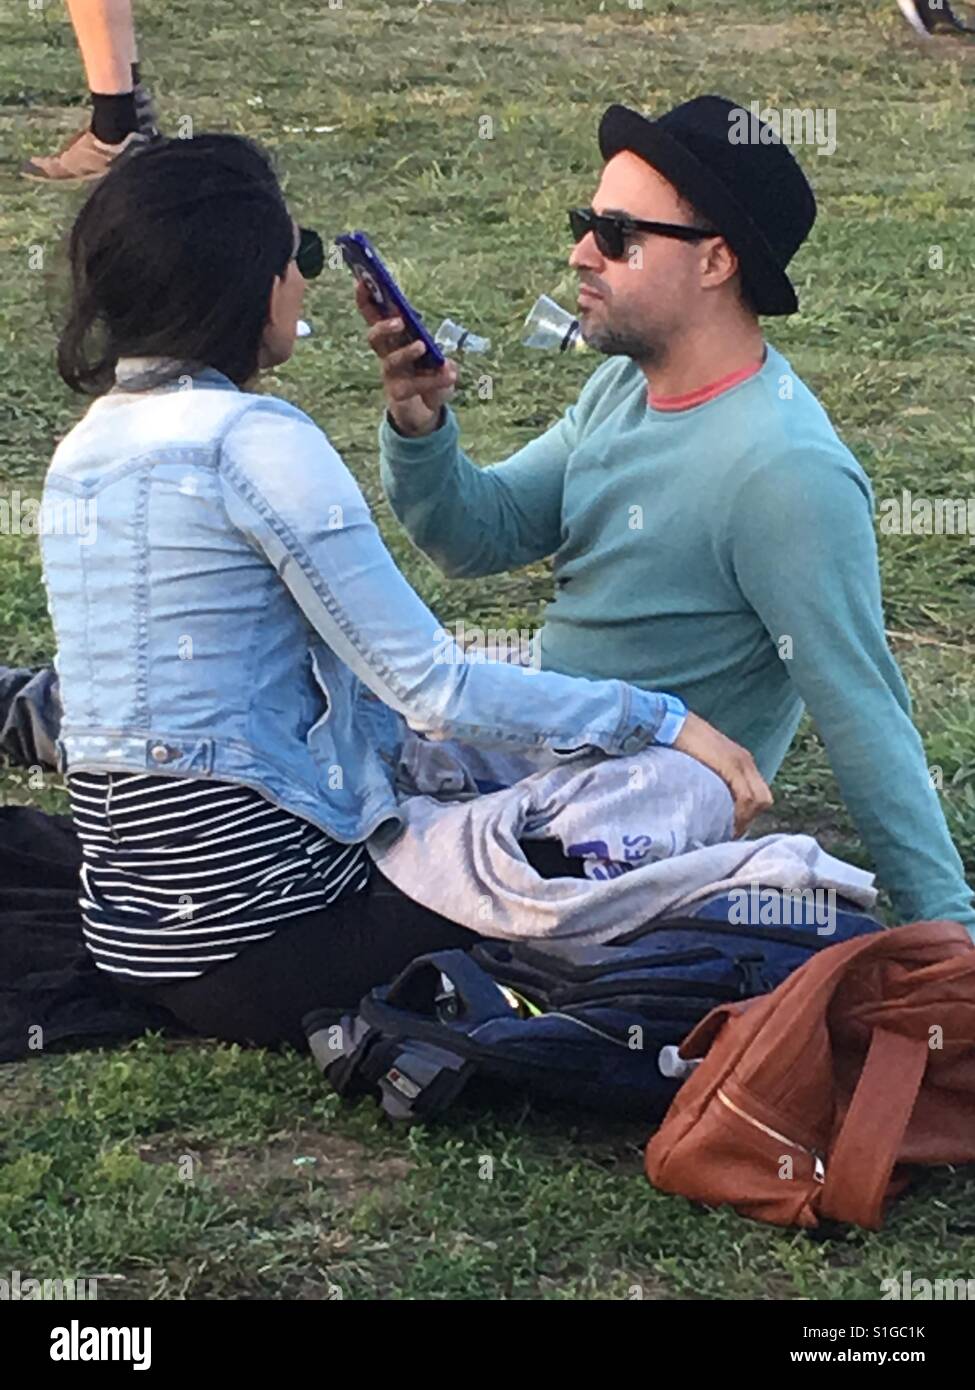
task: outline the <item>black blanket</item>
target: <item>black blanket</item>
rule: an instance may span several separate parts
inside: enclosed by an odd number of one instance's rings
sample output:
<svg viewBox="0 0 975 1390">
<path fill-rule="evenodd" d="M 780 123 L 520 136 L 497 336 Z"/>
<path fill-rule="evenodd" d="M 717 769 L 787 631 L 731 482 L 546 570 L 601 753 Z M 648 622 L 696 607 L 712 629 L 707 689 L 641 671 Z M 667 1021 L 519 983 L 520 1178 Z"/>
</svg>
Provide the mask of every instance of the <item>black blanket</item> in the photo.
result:
<svg viewBox="0 0 975 1390">
<path fill-rule="evenodd" d="M 67 1043 L 78 1045 L 133 1039 L 149 1029 L 177 1030 L 169 1012 L 116 988 L 110 976 L 95 967 L 83 943 L 77 898 L 81 850 L 68 816 L 53 816 L 29 807 L 0 806 L 0 1062 L 21 1059 Z"/>
</svg>

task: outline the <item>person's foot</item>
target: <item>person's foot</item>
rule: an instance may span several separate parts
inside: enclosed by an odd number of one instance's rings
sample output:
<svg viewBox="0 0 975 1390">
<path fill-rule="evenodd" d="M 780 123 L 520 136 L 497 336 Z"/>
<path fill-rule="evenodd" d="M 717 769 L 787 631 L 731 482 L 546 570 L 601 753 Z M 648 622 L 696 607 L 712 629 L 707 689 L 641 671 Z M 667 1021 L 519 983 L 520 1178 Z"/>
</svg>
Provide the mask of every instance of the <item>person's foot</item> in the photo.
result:
<svg viewBox="0 0 975 1390">
<path fill-rule="evenodd" d="M 139 132 L 131 132 L 120 144 L 110 145 L 98 140 L 90 130 L 84 130 L 75 136 L 54 155 L 33 157 L 25 162 L 21 169 L 22 176 L 35 181 L 53 183 L 74 183 L 92 181 L 102 177 L 116 159 L 147 144 L 147 137 Z"/>
<path fill-rule="evenodd" d="M 949 0 L 898 0 L 898 6 L 904 16 L 918 35 L 926 39 L 939 31 L 945 30 L 957 33 L 975 33 L 975 27 L 965 24 L 954 15 Z"/>
</svg>

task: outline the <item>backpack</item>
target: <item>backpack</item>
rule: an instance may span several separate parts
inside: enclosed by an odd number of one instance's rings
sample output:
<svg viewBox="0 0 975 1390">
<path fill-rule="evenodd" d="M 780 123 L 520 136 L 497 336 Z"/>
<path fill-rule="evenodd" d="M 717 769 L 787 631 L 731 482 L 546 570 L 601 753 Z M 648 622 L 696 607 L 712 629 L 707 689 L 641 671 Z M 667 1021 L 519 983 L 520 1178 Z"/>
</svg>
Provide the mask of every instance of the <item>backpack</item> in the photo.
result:
<svg viewBox="0 0 975 1390">
<path fill-rule="evenodd" d="M 772 1224 L 812 1228 L 825 1218 L 879 1230 L 885 1201 L 905 1188 L 911 1166 L 975 1162 L 975 945 L 962 924 L 931 920 L 835 945 L 812 957 L 768 996 L 719 1006 L 684 1041 L 679 1051 L 684 1059 L 701 1058 L 646 1150 L 646 1173 L 655 1187 L 712 1205 L 730 1204 L 741 1214 Z"/>
<path fill-rule="evenodd" d="M 302 1021 L 314 1059 L 331 1085 L 343 1096 L 377 1095 L 389 1117 L 412 1121 L 424 1120 L 448 1107 L 473 1078 L 535 1095 L 654 1123 L 663 1116 L 690 1066 L 676 1056 L 676 1045 L 712 1008 L 771 990 L 833 941 L 878 932 L 881 924 L 857 912 L 837 912 L 828 936 L 807 925 L 768 927 L 730 922 L 723 899 L 706 906 L 713 915 L 653 921 L 605 946 L 484 940 L 470 951 L 450 950 L 419 956 L 390 984 L 371 990 L 354 1014 L 342 1016 L 331 1010 L 312 1011 Z"/>
</svg>

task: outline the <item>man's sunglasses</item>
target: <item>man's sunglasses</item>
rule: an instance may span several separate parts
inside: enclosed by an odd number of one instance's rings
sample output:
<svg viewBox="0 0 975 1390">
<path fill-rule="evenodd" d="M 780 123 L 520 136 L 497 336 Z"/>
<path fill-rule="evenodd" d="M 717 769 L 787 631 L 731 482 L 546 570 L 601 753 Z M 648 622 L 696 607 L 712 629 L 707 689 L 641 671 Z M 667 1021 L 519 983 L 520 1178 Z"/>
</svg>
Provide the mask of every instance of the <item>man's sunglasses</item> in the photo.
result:
<svg viewBox="0 0 975 1390">
<path fill-rule="evenodd" d="M 612 260 L 624 259 L 626 255 L 626 236 L 637 231 L 643 231 L 678 240 L 691 242 L 722 235 L 714 230 L 684 225 L 609 216 L 597 214 L 592 208 L 572 208 L 568 213 L 571 231 L 574 239 L 577 243 L 592 231 L 598 249 L 605 258 Z"/>
<path fill-rule="evenodd" d="M 317 232 L 306 228 L 299 228 L 299 243 L 293 258 L 302 276 L 305 280 L 316 278 L 323 270 L 325 257 L 322 239 Z"/>
</svg>

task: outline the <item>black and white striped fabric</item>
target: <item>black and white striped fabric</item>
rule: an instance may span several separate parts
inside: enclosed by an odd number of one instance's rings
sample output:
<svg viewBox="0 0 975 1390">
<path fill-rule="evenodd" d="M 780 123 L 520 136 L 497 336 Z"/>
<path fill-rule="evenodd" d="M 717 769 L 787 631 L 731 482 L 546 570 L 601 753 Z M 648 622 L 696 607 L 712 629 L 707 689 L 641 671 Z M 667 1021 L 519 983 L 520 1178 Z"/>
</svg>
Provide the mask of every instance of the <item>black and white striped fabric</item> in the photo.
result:
<svg viewBox="0 0 975 1390">
<path fill-rule="evenodd" d="M 85 940 L 98 966 L 119 976 L 147 981 L 174 981 L 200 975 L 211 966 L 234 957 L 246 944 L 271 936 L 279 923 L 329 905 L 346 893 L 363 889 L 368 879 L 369 863 L 364 844 L 342 845 L 311 824 L 272 804 L 254 789 L 236 784 L 131 773 L 80 772 L 67 775 L 74 824 L 83 849 L 80 903 Z"/>
</svg>

